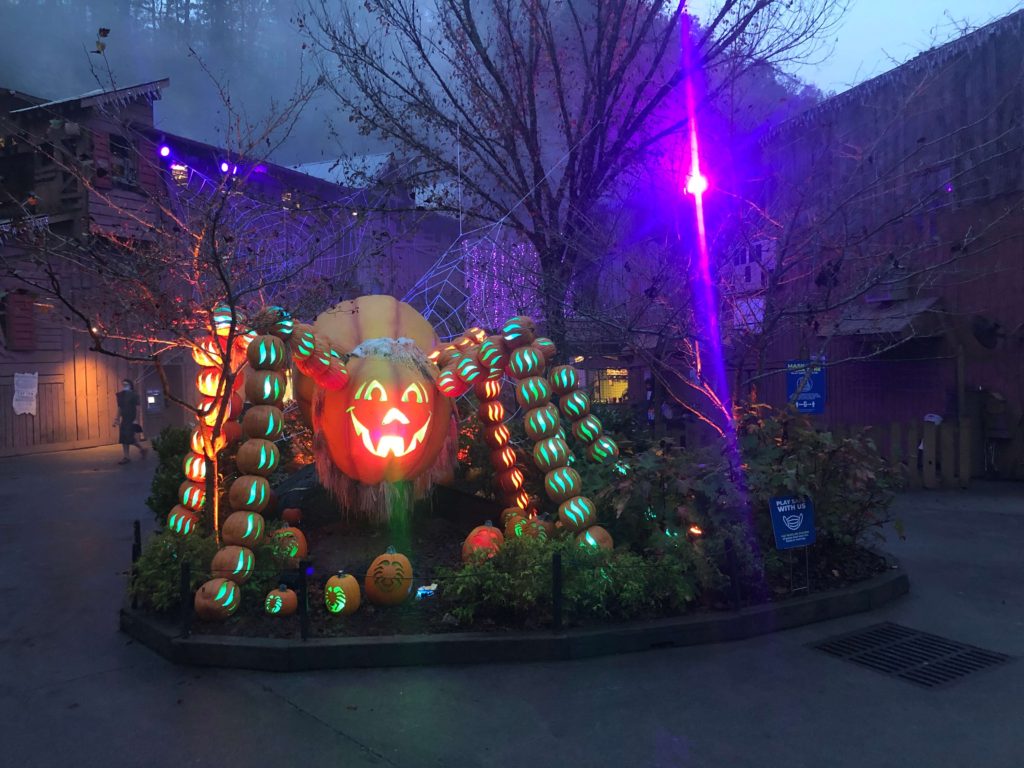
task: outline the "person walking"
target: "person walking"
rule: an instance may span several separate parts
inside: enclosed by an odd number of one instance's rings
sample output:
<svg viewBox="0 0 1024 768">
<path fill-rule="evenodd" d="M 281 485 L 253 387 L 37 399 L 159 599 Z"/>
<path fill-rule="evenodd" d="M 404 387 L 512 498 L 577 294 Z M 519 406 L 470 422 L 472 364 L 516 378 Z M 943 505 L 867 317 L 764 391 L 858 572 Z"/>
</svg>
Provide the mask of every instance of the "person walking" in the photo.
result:
<svg viewBox="0 0 1024 768">
<path fill-rule="evenodd" d="M 116 393 L 118 415 L 114 423 L 114 427 L 119 427 L 119 441 L 123 450 L 123 458 L 117 463 L 124 464 L 129 462 L 129 450 L 132 445 L 138 448 L 143 459 L 147 456 L 147 449 L 140 444 L 138 437 L 141 430 L 136 421 L 139 404 L 139 400 L 132 382 L 125 378 L 122 382 L 122 389 Z"/>
</svg>

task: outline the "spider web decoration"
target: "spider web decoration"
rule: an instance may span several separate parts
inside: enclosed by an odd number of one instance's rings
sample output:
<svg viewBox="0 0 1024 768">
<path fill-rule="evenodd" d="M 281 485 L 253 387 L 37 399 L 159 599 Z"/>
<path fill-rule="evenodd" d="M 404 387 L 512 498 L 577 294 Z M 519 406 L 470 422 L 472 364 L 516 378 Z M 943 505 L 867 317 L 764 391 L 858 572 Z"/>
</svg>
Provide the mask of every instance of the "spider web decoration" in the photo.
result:
<svg viewBox="0 0 1024 768">
<path fill-rule="evenodd" d="M 508 317 L 519 314 L 539 316 L 539 264 L 533 246 L 506 237 L 469 233 L 446 250 L 402 299 L 415 307 L 433 326 L 442 340 L 449 341 L 473 325 L 493 330 L 499 328 Z"/>
<path fill-rule="evenodd" d="M 214 180 L 192 167 L 172 168 L 167 180 L 171 209 L 183 225 L 183 236 L 201 230 L 209 221 L 209 212 L 219 205 L 222 197 L 227 198 L 219 216 L 218 227 L 227 242 L 232 273 L 241 277 L 240 290 L 258 289 L 264 302 L 284 304 L 286 295 L 296 290 L 295 279 L 300 272 L 304 283 L 315 279 L 330 280 L 348 274 L 361 251 L 368 227 L 363 218 L 352 217 L 353 207 L 365 207 L 364 193 L 356 192 L 328 201 L 302 197 L 305 208 L 291 200 L 291 193 L 276 199 L 251 193 L 251 179 Z"/>
</svg>

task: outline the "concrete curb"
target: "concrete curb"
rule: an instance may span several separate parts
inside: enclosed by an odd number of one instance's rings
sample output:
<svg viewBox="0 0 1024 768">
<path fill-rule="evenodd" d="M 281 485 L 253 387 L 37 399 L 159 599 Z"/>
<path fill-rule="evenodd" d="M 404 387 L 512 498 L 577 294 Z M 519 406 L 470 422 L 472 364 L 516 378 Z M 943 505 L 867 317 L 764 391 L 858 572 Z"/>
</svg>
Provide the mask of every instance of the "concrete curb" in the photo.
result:
<svg viewBox="0 0 1024 768">
<path fill-rule="evenodd" d="M 872 610 L 909 592 L 909 578 L 903 571 L 890 572 L 841 590 L 731 612 L 611 625 L 599 628 L 551 632 L 465 633 L 324 638 L 302 640 L 196 635 L 186 638 L 178 637 L 178 628 L 125 606 L 120 613 L 120 630 L 169 660 L 179 664 L 287 672 L 292 671 L 370 667 L 556 661 L 681 646 L 737 640 Z"/>
</svg>

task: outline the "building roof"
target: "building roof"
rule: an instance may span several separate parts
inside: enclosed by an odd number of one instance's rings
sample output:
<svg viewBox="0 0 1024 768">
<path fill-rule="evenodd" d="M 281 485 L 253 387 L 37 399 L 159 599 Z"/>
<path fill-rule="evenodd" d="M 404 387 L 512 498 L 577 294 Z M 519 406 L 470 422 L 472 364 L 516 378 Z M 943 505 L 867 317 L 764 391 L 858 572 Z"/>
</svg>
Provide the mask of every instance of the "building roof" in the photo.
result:
<svg viewBox="0 0 1024 768">
<path fill-rule="evenodd" d="M 43 102 L 29 107 L 13 110 L 10 114 L 22 114 L 41 109 L 49 109 L 74 104 L 83 108 L 94 106 L 102 106 L 113 103 L 123 106 L 129 102 L 139 98 L 145 98 L 150 101 L 160 100 L 162 89 L 169 86 L 169 79 L 163 79 L 110 90 L 98 89 L 74 96 L 61 99 Z"/>
<path fill-rule="evenodd" d="M 851 304 L 835 325 L 835 335 L 850 336 L 908 334 L 919 337 L 942 335 L 941 324 L 938 319 L 937 297 L 921 297 L 912 299 L 882 303 Z"/>
<path fill-rule="evenodd" d="M 392 153 L 381 153 L 341 157 L 330 160 L 297 164 L 290 167 L 293 171 L 342 186 L 355 188 L 367 186 L 384 174 L 393 160 Z"/>
<path fill-rule="evenodd" d="M 907 62 L 831 97 L 769 130 L 761 139 L 762 143 L 792 130 L 799 130 L 828 113 L 834 113 L 848 106 L 869 100 L 879 91 L 891 87 L 905 76 L 939 68 L 957 56 L 970 52 L 986 44 L 992 36 L 1009 31 L 1021 32 L 1024 27 L 1024 9 L 1009 14 L 943 45 L 923 51 Z"/>
</svg>

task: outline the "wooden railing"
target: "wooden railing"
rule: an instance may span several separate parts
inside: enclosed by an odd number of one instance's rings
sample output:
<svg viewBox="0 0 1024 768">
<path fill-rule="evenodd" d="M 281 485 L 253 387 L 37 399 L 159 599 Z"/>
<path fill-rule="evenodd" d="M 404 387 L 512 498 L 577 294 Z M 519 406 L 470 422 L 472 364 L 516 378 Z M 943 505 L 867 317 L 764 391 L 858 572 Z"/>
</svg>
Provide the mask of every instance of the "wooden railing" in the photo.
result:
<svg viewBox="0 0 1024 768">
<path fill-rule="evenodd" d="M 967 488 L 971 477 L 971 423 L 967 419 L 958 422 L 950 421 L 938 425 L 928 422 L 895 423 L 871 427 L 868 433 L 873 439 L 881 454 L 892 464 L 900 468 L 904 475 L 909 488 Z M 863 430 L 864 426 L 838 426 L 830 429 L 838 437 L 846 437 Z"/>
</svg>

